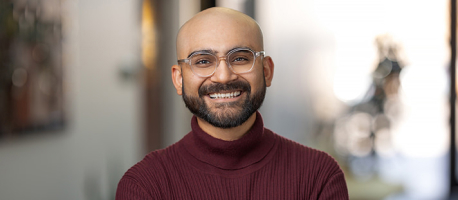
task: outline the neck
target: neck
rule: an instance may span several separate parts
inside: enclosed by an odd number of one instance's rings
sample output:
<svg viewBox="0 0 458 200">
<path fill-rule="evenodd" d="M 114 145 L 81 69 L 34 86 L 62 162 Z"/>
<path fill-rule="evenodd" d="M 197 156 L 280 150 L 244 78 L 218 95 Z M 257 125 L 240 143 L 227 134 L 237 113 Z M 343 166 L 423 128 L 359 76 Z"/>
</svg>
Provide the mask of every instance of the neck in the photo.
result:
<svg viewBox="0 0 458 200">
<path fill-rule="evenodd" d="M 240 138 L 246 133 L 248 132 L 254 123 L 256 119 L 256 113 L 254 113 L 241 125 L 236 127 L 224 129 L 222 128 L 216 127 L 210 124 L 204 120 L 200 118 L 197 118 L 197 121 L 200 128 L 208 134 L 213 137 L 219 139 L 227 141 L 232 141 L 236 140 Z"/>
</svg>

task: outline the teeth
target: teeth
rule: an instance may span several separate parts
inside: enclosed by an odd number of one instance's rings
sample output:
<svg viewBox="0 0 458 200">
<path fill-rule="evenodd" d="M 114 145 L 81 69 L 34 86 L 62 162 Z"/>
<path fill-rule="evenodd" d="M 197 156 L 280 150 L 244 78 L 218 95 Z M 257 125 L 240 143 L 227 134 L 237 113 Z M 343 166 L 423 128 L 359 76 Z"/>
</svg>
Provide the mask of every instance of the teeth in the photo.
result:
<svg viewBox="0 0 458 200">
<path fill-rule="evenodd" d="M 208 95 L 213 99 L 220 98 L 231 98 L 239 96 L 242 93 L 239 91 L 235 91 L 237 92 L 225 93 L 213 93 Z"/>
</svg>

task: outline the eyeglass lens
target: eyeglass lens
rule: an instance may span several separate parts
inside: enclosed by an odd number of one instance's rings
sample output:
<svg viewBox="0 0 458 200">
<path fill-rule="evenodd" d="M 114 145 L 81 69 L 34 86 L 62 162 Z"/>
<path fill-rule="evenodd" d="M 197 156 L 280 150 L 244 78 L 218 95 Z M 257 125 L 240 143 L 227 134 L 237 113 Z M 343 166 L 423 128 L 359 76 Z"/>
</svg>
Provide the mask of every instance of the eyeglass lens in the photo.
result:
<svg viewBox="0 0 458 200">
<path fill-rule="evenodd" d="M 248 50 L 241 50 L 233 52 L 227 56 L 226 61 L 232 68 L 235 73 L 243 73 L 251 70 L 255 59 L 254 53 Z M 216 56 L 212 54 L 208 54 L 202 53 L 204 54 L 196 54 L 191 57 L 191 66 L 194 72 L 198 74 L 203 76 L 207 76 L 213 73 L 218 63 L 218 60 Z"/>
</svg>

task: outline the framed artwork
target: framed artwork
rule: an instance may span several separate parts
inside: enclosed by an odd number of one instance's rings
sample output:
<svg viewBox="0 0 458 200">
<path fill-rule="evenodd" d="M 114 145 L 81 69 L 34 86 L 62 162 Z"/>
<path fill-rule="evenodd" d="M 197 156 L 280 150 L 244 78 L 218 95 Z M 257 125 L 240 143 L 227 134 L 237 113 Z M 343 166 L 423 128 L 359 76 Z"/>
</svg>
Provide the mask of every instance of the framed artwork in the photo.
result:
<svg viewBox="0 0 458 200">
<path fill-rule="evenodd" d="M 0 139 L 12 137 L 22 134 L 36 133 L 42 130 L 59 129 L 63 127 L 65 120 L 63 93 L 62 40 L 62 16 L 60 0 L 36 0 L 32 1 L 22 0 L 3 0 L 0 4 Z"/>
</svg>

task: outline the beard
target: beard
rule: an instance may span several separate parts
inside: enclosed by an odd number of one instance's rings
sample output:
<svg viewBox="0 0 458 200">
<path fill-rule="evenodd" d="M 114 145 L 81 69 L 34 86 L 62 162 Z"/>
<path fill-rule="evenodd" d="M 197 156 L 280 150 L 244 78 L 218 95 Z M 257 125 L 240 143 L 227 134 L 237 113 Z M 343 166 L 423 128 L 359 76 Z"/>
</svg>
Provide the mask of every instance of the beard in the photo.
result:
<svg viewBox="0 0 458 200">
<path fill-rule="evenodd" d="M 199 97 L 190 96 L 185 93 L 183 82 L 182 89 L 183 93 L 182 97 L 186 106 L 193 114 L 214 126 L 225 129 L 236 127 L 242 125 L 255 112 L 260 108 L 265 97 L 266 89 L 265 79 L 261 90 L 255 93 L 251 94 L 251 87 L 249 83 L 244 81 L 239 80 L 226 84 L 216 83 L 208 85 L 202 85 L 198 91 Z M 233 90 L 239 90 L 246 94 L 245 96 L 245 100 L 240 100 L 235 102 L 215 103 L 213 108 L 209 108 L 203 97 L 210 93 L 217 93 L 223 91 L 231 91 Z"/>
</svg>

